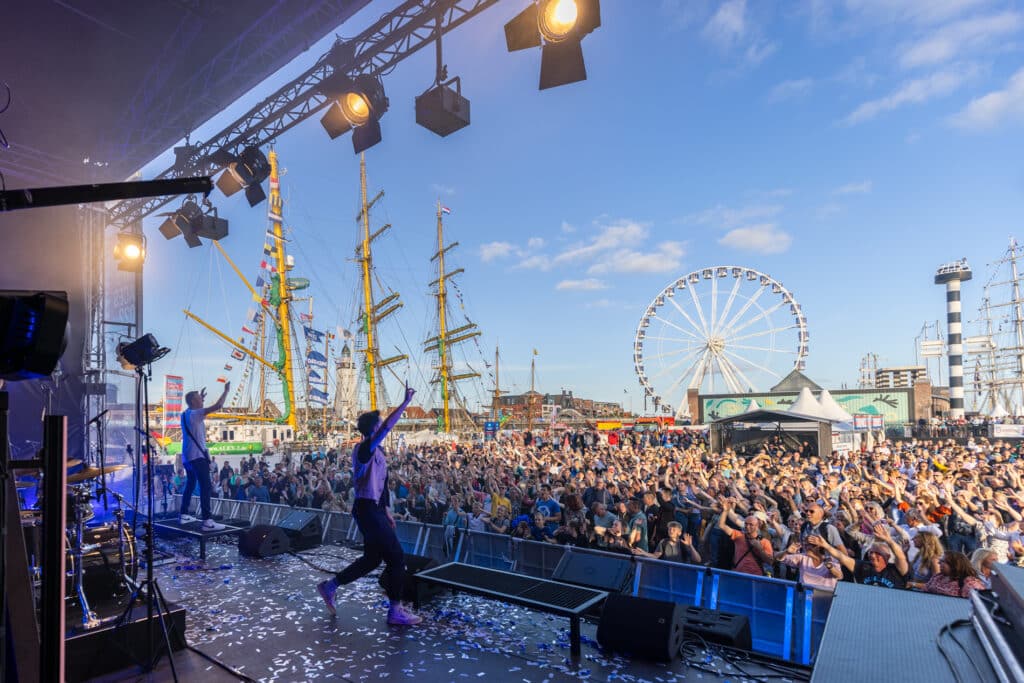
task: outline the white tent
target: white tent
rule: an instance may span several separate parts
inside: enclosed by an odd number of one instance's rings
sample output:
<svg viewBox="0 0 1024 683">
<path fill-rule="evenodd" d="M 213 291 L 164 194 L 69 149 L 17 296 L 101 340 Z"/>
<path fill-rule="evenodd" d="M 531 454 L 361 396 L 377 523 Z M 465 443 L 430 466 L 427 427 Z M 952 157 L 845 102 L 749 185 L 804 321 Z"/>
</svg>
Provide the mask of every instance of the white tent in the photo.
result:
<svg viewBox="0 0 1024 683">
<path fill-rule="evenodd" d="M 790 408 L 789 412 L 820 418 L 829 419 L 833 419 L 826 415 L 822 407 L 815 398 L 808 387 L 803 387 L 800 392 L 797 399 Z"/>
<path fill-rule="evenodd" d="M 826 417 L 833 420 L 843 423 L 852 422 L 854 418 L 838 404 L 827 389 L 823 389 L 820 394 L 818 401 Z"/>
<path fill-rule="evenodd" d="M 991 413 L 989 417 L 998 419 L 1008 416 L 1008 413 L 1002 405 L 997 405 Z"/>
<path fill-rule="evenodd" d="M 761 409 L 760 405 L 754 400 L 752 398 L 748 407 L 745 412 L 750 413 Z"/>
</svg>

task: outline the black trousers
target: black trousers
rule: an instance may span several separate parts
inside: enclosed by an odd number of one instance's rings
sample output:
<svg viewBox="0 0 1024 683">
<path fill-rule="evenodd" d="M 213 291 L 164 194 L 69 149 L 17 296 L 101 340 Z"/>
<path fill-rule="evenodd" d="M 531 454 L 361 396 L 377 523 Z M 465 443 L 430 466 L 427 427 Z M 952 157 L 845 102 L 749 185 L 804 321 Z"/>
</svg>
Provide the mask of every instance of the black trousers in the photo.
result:
<svg viewBox="0 0 1024 683">
<path fill-rule="evenodd" d="M 384 575 L 384 584 L 387 595 L 393 605 L 400 601 L 405 579 L 404 551 L 387 517 L 384 507 L 371 499 L 357 498 L 353 507 L 353 516 L 364 539 L 364 551 L 362 556 L 336 575 L 335 579 L 338 584 L 350 583 L 364 576 L 378 567 L 382 561 L 386 564 Z"/>
<path fill-rule="evenodd" d="M 185 489 L 182 495 L 181 514 L 187 514 L 194 489 L 198 480 L 200 494 L 201 520 L 211 519 L 210 502 L 212 485 L 210 475 L 210 462 L 203 457 L 196 460 L 183 462 L 187 475 Z"/>
</svg>

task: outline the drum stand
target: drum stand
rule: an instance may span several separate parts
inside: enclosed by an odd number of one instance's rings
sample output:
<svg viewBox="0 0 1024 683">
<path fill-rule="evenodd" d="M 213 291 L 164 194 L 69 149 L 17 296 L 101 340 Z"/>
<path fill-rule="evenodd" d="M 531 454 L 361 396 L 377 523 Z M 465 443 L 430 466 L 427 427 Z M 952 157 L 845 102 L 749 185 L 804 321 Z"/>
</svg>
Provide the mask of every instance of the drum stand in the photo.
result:
<svg viewBox="0 0 1024 683">
<path fill-rule="evenodd" d="M 73 486 L 73 492 L 75 535 L 71 550 L 74 566 L 75 587 L 82 613 L 82 626 L 86 629 L 96 628 L 100 623 L 95 612 L 91 610 L 83 585 L 84 572 L 83 559 L 84 554 L 94 549 L 94 546 L 83 545 L 83 531 L 85 520 L 81 510 L 81 503 L 89 504 L 91 496 L 86 486 Z"/>
<path fill-rule="evenodd" d="M 135 429 L 145 435 L 146 445 L 147 511 L 146 521 L 144 525 L 146 536 L 146 578 L 135 587 L 124 612 L 118 621 L 118 626 L 128 623 L 137 600 L 144 594 L 147 607 L 147 625 L 146 658 L 141 664 L 144 672 L 152 672 L 165 647 L 174 682 L 178 682 L 171 644 L 170 631 L 165 614 L 169 612 L 165 598 L 153 574 L 154 528 L 153 524 L 154 494 L 152 483 L 153 475 L 153 461 L 155 454 L 150 438 L 148 404 L 148 382 L 151 371 L 151 364 L 135 368 L 142 391 L 136 407 L 137 424 Z M 163 648 L 154 651 L 154 632 L 153 628 L 154 616 L 159 622 L 163 637 Z M 140 413 L 144 413 L 144 432 L 140 417 Z"/>
</svg>

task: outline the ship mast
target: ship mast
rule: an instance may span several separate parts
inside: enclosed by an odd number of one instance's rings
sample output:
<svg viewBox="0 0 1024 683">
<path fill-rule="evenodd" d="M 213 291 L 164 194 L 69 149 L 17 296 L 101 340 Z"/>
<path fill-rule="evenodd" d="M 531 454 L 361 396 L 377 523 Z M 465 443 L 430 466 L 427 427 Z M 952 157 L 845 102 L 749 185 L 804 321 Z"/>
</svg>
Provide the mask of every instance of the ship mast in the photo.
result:
<svg viewBox="0 0 1024 683">
<path fill-rule="evenodd" d="M 492 394 L 492 406 L 491 415 L 492 421 L 498 419 L 498 400 L 503 393 L 500 387 L 500 369 L 499 364 L 500 360 L 499 353 L 499 348 L 496 344 L 495 353 L 495 385 Z"/>
<path fill-rule="evenodd" d="M 285 412 L 283 421 L 293 428 L 297 430 L 296 412 L 293 408 L 294 396 L 294 379 L 292 353 L 290 307 L 291 296 L 287 284 L 287 262 L 283 229 L 283 201 L 280 193 L 279 170 L 276 152 L 272 147 L 268 155 L 270 170 L 269 216 L 274 244 L 272 249 L 276 262 L 277 273 L 272 279 L 272 301 L 277 307 L 278 344 L 280 353 L 278 364 L 283 375 Z"/>
<path fill-rule="evenodd" d="M 389 365 L 407 358 L 404 354 L 384 359 L 380 358 L 377 325 L 381 320 L 403 306 L 398 293 L 392 293 L 379 302 L 374 301 L 372 282 L 372 242 L 390 228 L 390 224 L 386 224 L 374 233 L 370 234 L 370 209 L 384 195 L 382 190 L 371 200 L 367 201 L 367 184 L 365 154 L 360 154 L 360 165 L 361 211 L 358 217 L 362 226 L 362 242 L 357 252 L 361 267 L 363 297 L 362 330 L 365 337 L 364 358 L 364 367 L 368 384 L 370 410 L 378 410 L 383 400 L 379 400 L 379 395 L 383 395 L 383 383 L 380 371 Z"/>
<path fill-rule="evenodd" d="M 477 337 L 481 334 L 476 325 L 472 323 L 449 330 L 447 316 L 447 280 L 463 272 L 461 268 L 447 273 L 445 265 L 445 254 L 457 246 L 457 241 L 445 247 L 443 233 L 443 207 L 438 200 L 436 217 L 438 250 L 430 260 L 438 262 L 438 279 L 430 284 L 437 287 L 436 293 L 439 330 L 438 335 L 425 341 L 425 351 L 438 351 L 438 357 L 436 365 L 438 376 L 433 382 L 441 385 L 442 412 L 439 426 L 441 431 L 446 433 L 451 431 L 451 414 L 450 407 L 451 395 L 455 382 L 464 379 L 479 377 L 479 373 L 473 372 L 453 374 L 451 364 L 451 345 Z"/>
</svg>

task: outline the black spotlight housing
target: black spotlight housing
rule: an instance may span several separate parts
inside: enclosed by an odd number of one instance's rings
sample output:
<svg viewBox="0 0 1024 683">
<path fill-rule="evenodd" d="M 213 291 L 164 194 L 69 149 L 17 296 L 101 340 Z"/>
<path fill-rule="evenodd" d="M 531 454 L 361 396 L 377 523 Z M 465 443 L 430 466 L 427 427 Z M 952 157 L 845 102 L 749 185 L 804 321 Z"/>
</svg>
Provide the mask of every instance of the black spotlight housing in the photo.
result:
<svg viewBox="0 0 1024 683">
<path fill-rule="evenodd" d="M 230 161 L 216 183 L 218 188 L 227 196 L 231 196 L 244 188 L 250 206 L 254 206 L 265 200 L 266 196 L 262 188 L 262 183 L 270 176 L 270 165 L 268 159 L 260 149 L 254 146 L 245 148 L 238 156 Z M 229 154 L 216 155 L 218 159 L 231 158 Z"/>
<path fill-rule="evenodd" d="M 353 146 L 355 153 L 359 153 L 381 141 L 382 137 L 379 121 L 389 107 L 389 101 L 385 94 L 382 82 L 378 77 L 366 74 L 360 74 L 351 78 L 341 74 L 337 74 L 321 83 L 321 91 L 334 100 L 321 120 L 321 124 L 330 137 L 334 139 L 353 129 Z"/>
<path fill-rule="evenodd" d="M 416 123 L 443 137 L 470 125 L 470 102 L 457 91 L 444 84 L 437 84 L 419 96 L 415 98 Z"/>
<path fill-rule="evenodd" d="M 123 342 L 117 345 L 116 351 L 119 362 L 127 369 L 131 369 L 150 364 L 167 355 L 171 350 L 166 347 L 161 347 L 152 334 L 147 334 L 132 342 Z"/>
<path fill-rule="evenodd" d="M 539 87 L 542 90 L 584 80 L 587 76 L 581 45 L 583 38 L 601 25 L 600 10 L 600 0 L 535 0 L 522 12 L 505 25 L 505 31 L 507 48 L 510 52 L 541 46 L 542 51 Z M 567 1 L 571 1 L 575 8 L 575 19 L 569 23 L 562 22 L 555 14 L 556 6 Z"/>
<path fill-rule="evenodd" d="M 221 240 L 229 235 L 229 225 L 227 220 L 218 217 L 214 209 L 211 214 L 204 213 L 203 208 L 192 198 L 186 200 L 178 210 L 170 214 L 160 227 L 159 230 L 164 237 L 169 240 L 181 235 L 190 248 L 200 247 L 202 243 L 200 238 L 215 240 Z"/>
<path fill-rule="evenodd" d="M 47 377 L 53 372 L 67 345 L 69 305 L 67 292 L 50 291 L 38 292 L 9 290 L 0 292 L 0 380 L 17 381 Z"/>
</svg>

